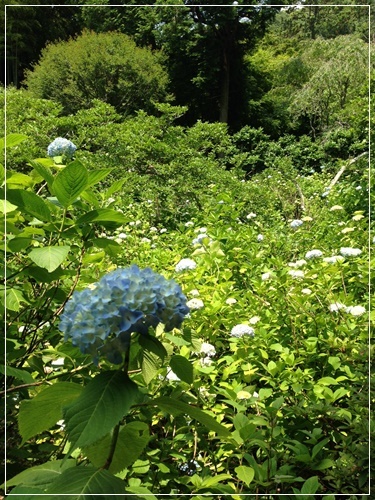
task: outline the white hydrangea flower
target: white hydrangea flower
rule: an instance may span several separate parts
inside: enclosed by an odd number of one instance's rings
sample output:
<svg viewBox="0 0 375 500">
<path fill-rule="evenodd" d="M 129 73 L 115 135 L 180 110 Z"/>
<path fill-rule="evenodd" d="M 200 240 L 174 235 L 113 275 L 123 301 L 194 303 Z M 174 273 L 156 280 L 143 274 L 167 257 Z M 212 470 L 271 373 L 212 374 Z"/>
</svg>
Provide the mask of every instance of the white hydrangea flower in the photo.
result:
<svg viewBox="0 0 375 500">
<path fill-rule="evenodd" d="M 343 207 L 339 205 L 335 205 L 331 207 L 330 210 L 330 211 L 343 210 Z"/>
<path fill-rule="evenodd" d="M 330 312 L 337 312 L 342 309 L 345 309 L 346 311 L 347 307 L 345 305 L 339 302 L 336 302 L 331 304 L 330 303 L 329 308 Z"/>
<path fill-rule="evenodd" d="M 295 228 L 299 227 L 300 226 L 303 224 L 303 221 L 299 219 L 297 219 L 293 220 L 290 224 L 290 227 Z"/>
<path fill-rule="evenodd" d="M 304 288 L 300 291 L 304 294 L 309 295 L 312 293 L 311 289 L 307 288 Z"/>
<path fill-rule="evenodd" d="M 363 252 L 359 249 L 357 248 L 345 247 L 341 247 L 340 250 L 341 255 L 345 257 L 356 256 L 360 255 Z"/>
<path fill-rule="evenodd" d="M 264 237 L 262 234 L 258 234 L 257 239 L 258 243 L 259 242 L 263 241 Z"/>
<path fill-rule="evenodd" d="M 199 296 L 200 294 L 198 290 L 194 289 L 189 292 L 187 293 L 190 295 L 194 297 Z"/>
<path fill-rule="evenodd" d="M 306 259 L 312 259 L 322 257 L 323 253 L 319 250 L 315 249 L 314 250 L 308 251 L 305 256 Z"/>
<path fill-rule="evenodd" d="M 177 272 L 181 272 L 187 270 L 192 270 L 196 268 L 197 266 L 196 262 L 194 260 L 187 258 L 185 258 L 180 261 L 179 261 L 175 267 L 175 271 Z"/>
<path fill-rule="evenodd" d="M 362 220 L 360 219 L 364 218 L 364 215 L 360 214 L 357 214 L 353 216 L 352 219 L 352 220 L 357 221 Z"/>
<path fill-rule="evenodd" d="M 295 279 L 300 279 L 304 278 L 305 272 L 301 270 L 291 270 L 287 273 Z"/>
<path fill-rule="evenodd" d="M 256 214 L 252 212 L 250 212 L 246 217 L 247 219 L 251 219 L 256 217 Z"/>
<path fill-rule="evenodd" d="M 355 228 L 349 227 L 345 228 L 340 232 L 343 234 L 345 234 L 355 231 Z"/>
<path fill-rule="evenodd" d="M 203 342 L 201 346 L 200 353 L 202 353 L 209 357 L 215 356 L 216 355 L 216 351 L 214 346 L 211 344 L 207 342 Z"/>
<path fill-rule="evenodd" d="M 201 299 L 193 298 L 186 303 L 187 307 L 192 310 L 198 310 L 204 307 L 204 303 Z"/>
<path fill-rule="evenodd" d="M 189 221 L 185 223 L 185 227 L 189 227 L 194 226 L 194 222 L 193 221 Z"/>
<path fill-rule="evenodd" d="M 354 316 L 360 316 L 366 313 L 366 309 L 362 306 L 350 306 L 346 308 L 346 312 Z"/>
<path fill-rule="evenodd" d="M 118 234 L 117 238 L 122 239 L 120 240 L 125 239 L 128 237 L 126 233 L 120 232 L 122 233 Z"/>
<path fill-rule="evenodd" d="M 203 240 L 210 237 L 205 233 L 200 233 L 197 237 L 192 240 L 192 244 L 195 245 L 201 245 Z"/>
<path fill-rule="evenodd" d="M 231 305 L 237 303 L 237 300 L 235 298 L 231 298 L 231 297 L 225 300 L 226 304 Z"/>
<path fill-rule="evenodd" d="M 202 367 L 209 366 L 211 365 L 213 361 L 212 360 L 209 356 L 205 357 L 200 359 L 200 363 Z"/>
<path fill-rule="evenodd" d="M 114 203 L 116 201 L 115 198 L 111 197 L 110 196 L 107 200 L 108 203 L 111 204 L 109 203 Z"/>
<path fill-rule="evenodd" d="M 271 278 L 271 274 L 268 272 L 264 273 L 261 276 L 262 281 L 263 281 L 267 280 Z"/>
<path fill-rule="evenodd" d="M 254 336 L 255 332 L 253 328 L 248 326 L 249 325 L 242 324 L 238 324 L 232 328 L 231 333 L 230 335 L 233 337 L 240 338 L 244 336 L 245 335 Z"/>
<path fill-rule="evenodd" d="M 258 316 L 254 316 L 250 318 L 249 321 L 250 324 L 254 325 L 259 322 L 261 318 Z"/>
<path fill-rule="evenodd" d="M 166 228 L 162 228 L 161 230 L 160 228 L 160 234 L 166 233 L 167 231 L 167 229 Z"/>
<path fill-rule="evenodd" d="M 143 237 L 141 240 L 142 243 L 151 243 L 151 240 L 148 238 L 147 237 Z"/>
<path fill-rule="evenodd" d="M 169 370 L 168 371 L 166 377 L 167 380 L 172 381 L 180 381 L 180 379 L 171 369 Z"/>
<path fill-rule="evenodd" d="M 303 266 L 308 263 L 307 262 L 305 259 L 302 259 L 298 260 L 294 263 L 288 263 L 288 266 L 295 268 L 298 268 Z"/>
<path fill-rule="evenodd" d="M 150 227 L 149 231 L 153 233 L 159 232 L 157 231 L 159 230 L 155 227 L 154 226 Z"/>
<path fill-rule="evenodd" d="M 339 255 L 333 255 L 335 256 L 327 257 L 323 258 L 323 261 L 326 262 L 330 264 L 334 264 L 338 262 L 342 262 L 345 260 L 343 256 Z"/>
</svg>

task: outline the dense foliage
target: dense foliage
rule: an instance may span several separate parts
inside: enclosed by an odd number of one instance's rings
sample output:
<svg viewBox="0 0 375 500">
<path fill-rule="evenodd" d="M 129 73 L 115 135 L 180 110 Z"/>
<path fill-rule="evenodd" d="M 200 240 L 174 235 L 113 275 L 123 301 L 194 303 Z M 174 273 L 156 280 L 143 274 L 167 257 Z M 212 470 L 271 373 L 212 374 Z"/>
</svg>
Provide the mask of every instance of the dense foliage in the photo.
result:
<svg viewBox="0 0 375 500">
<path fill-rule="evenodd" d="M 369 436 L 373 425 L 369 333 L 375 317 L 369 309 L 369 250 L 374 245 L 368 199 L 373 182 L 368 154 L 368 113 L 367 46 L 361 14 L 343 32 L 333 20 L 347 15 L 343 7 L 321 16 L 314 6 L 276 12 L 252 12 L 252 24 L 241 20 L 248 13 L 231 7 L 201 11 L 192 3 L 181 8 L 169 8 L 156 7 L 148 20 L 142 7 L 117 8 L 85 7 L 75 18 L 94 31 L 47 47 L 34 71 L 28 74 L 29 90 L 10 87 L 0 90 L 1 102 L 6 105 L 6 137 L 0 143 L 7 165 L 0 171 L 3 250 L 7 258 L 0 298 L 6 309 L 7 330 L 0 370 L 7 378 L 2 393 L 6 401 L 6 476 L 2 487 L 9 496 L 54 498 L 69 493 L 72 498 L 117 497 L 155 498 L 166 494 L 239 499 L 245 494 L 270 498 L 318 495 L 330 500 L 340 493 L 353 500 L 369 493 Z M 242 117 L 220 121 L 220 93 L 215 93 L 215 111 L 206 109 L 210 81 L 220 88 L 219 59 L 209 68 L 215 37 L 226 24 L 243 26 L 236 36 L 244 103 Z M 178 78 L 183 78 L 183 62 L 190 58 L 186 73 L 199 63 L 191 84 L 202 91 L 202 109 L 194 91 L 178 92 Z M 144 63 L 155 70 L 159 94 L 139 89 L 137 83 L 145 76 Z M 134 81 L 120 64 L 129 49 Z M 134 98 L 124 108 L 121 103 L 128 90 Z M 38 94 L 39 85 L 52 94 Z M 181 45 L 171 50 L 180 36 Z"/>
</svg>

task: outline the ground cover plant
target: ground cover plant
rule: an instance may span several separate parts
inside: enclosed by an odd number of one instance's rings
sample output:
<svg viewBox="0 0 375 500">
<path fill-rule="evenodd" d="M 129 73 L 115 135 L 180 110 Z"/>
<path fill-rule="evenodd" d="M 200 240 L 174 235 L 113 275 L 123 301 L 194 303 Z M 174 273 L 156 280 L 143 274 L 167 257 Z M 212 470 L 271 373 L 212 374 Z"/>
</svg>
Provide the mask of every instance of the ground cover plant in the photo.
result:
<svg viewBox="0 0 375 500">
<path fill-rule="evenodd" d="M 51 143 L 46 157 L 29 161 L 24 173 L 8 172 L 3 212 L 7 217 L 7 289 L 1 294 L 8 314 L 7 347 L 8 491 L 12 494 L 106 494 L 164 494 L 223 494 L 237 499 L 242 494 L 321 494 L 330 499 L 338 492 L 350 495 L 366 493 L 368 485 L 368 233 L 367 212 L 358 208 L 366 194 L 366 159 L 328 191 L 330 175 L 299 176 L 297 184 L 284 163 L 268 168 L 245 183 L 233 173 L 230 185 L 209 184 L 210 196 L 202 200 L 205 210 L 188 209 L 171 227 L 153 223 L 157 198 L 127 204 L 118 181 L 103 188 L 104 179 L 112 174 L 110 168 L 86 168 L 73 142 L 60 138 Z M 28 139 L 15 133 L 7 138 L 7 146 L 16 148 Z"/>
</svg>

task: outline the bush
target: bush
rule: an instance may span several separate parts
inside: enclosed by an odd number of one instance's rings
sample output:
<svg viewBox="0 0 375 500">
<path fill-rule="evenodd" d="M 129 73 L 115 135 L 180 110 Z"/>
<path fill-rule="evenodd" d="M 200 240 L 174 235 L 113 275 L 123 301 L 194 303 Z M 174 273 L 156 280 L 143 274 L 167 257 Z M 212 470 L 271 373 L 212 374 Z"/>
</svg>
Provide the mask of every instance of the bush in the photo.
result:
<svg viewBox="0 0 375 500">
<path fill-rule="evenodd" d="M 36 97 L 55 100 L 63 105 L 65 114 L 71 113 L 83 108 L 89 108 L 92 104 L 93 99 L 99 99 L 114 106 L 118 111 L 124 114 L 131 114 L 138 109 L 151 110 L 151 100 L 164 100 L 166 96 L 167 76 L 160 63 L 161 59 L 158 55 L 145 48 L 138 48 L 130 38 L 123 34 L 113 32 L 97 34 L 85 30 L 79 37 L 66 41 L 48 45 L 42 52 L 41 58 L 32 71 L 27 72 L 25 83 L 27 87 Z"/>
</svg>

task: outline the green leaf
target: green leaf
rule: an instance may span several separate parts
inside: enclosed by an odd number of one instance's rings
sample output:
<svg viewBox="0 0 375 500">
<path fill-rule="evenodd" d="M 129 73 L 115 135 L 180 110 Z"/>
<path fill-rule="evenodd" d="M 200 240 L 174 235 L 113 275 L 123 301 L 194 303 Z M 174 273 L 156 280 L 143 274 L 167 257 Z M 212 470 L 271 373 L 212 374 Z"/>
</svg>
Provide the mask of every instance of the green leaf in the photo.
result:
<svg viewBox="0 0 375 500">
<path fill-rule="evenodd" d="M 205 478 L 201 483 L 200 485 L 200 489 L 213 487 L 214 486 L 218 484 L 222 481 L 224 481 L 228 479 L 232 479 L 231 475 L 227 474 L 219 474 L 212 477 Z"/>
<path fill-rule="evenodd" d="M 239 466 L 235 468 L 235 472 L 236 472 L 238 478 L 242 481 L 248 486 L 251 482 L 253 480 L 254 476 L 255 473 L 253 468 L 252 467 L 244 466 Z"/>
<path fill-rule="evenodd" d="M 0 372 L 8 377 L 10 377 L 8 376 L 14 377 L 26 383 L 34 383 L 35 381 L 32 376 L 28 371 L 8 366 L 0 365 Z"/>
<path fill-rule="evenodd" d="M 312 459 L 316 458 L 315 457 L 321 450 L 330 440 L 329 438 L 324 438 L 323 440 L 316 444 L 313 448 L 311 455 Z"/>
<path fill-rule="evenodd" d="M 10 309 L 9 310 L 18 312 L 19 311 L 21 307 L 21 303 L 28 303 L 28 300 L 24 298 L 22 292 L 14 288 L 7 288 L 5 294 L 5 305 L 6 309 Z"/>
<path fill-rule="evenodd" d="M 338 369 L 340 367 L 341 363 L 341 361 L 339 357 L 334 356 L 330 356 L 328 359 L 328 363 L 332 365 L 331 366 L 335 369 Z"/>
<path fill-rule="evenodd" d="M 68 438 L 71 444 L 70 453 L 72 453 L 76 448 L 88 446 L 104 437 L 128 412 L 130 408 L 140 397 L 140 393 L 136 384 L 122 371 L 117 370 L 100 373 L 94 378 L 89 383 L 84 389 L 78 399 L 64 409 L 63 414 L 66 424 L 66 429 L 68 434 Z"/>
<path fill-rule="evenodd" d="M 6 214 L 13 211 L 18 208 L 17 205 L 15 205 L 11 203 L 7 200 L 0 200 L 0 212 L 4 214 Z"/>
<path fill-rule="evenodd" d="M 51 272 L 58 268 L 67 256 L 70 250 L 70 246 L 48 246 L 50 247 L 37 248 L 33 249 L 28 255 L 33 262 L 40 267 L 47 269 L 48 272 Z"/>
<path fill-rule="evenodd" d="M 88 172 L 88 181 L 87 186 L 90 187 L 96 184 L 108 176 L 108 174 L 114 169 L 110 168 L 102 168 L 104 169 L 99 169 L 91 171 Z"/>
<path fill-rule="evenodd" d="M 30 166 L 32 166 L 37 173 L 46 181 L 48 186 L 51 193 L 52 195 L 51 189 L 54 181 L 54 177 L 48 166 L 43 165 L 40 161 L 34 160 L 29 162 Z"/>
<path fill-rule="evenodd" d="M 115 451 L 111 464 L 108 470 L 114 474 L 118 473 L 135 462 L 139 457 L 150 439 L 148 425 L 143 422 L 136 422 L 135 421 L 127 424 L 121 428 L 119 433 Z M 109 453 L 111 444 L 112 434 L 109 434 L 103 439 L 84 449 L 85 453 L 92 464 L 97 467 L 102 467 Z"/>
<path fill-rule="evenodd" d="M 4 149 L 6 147 L 13 147 L 28 139 L 28 137 L 24 135 L 20 134 L 12 133 L 14 134 L 8 134 L 5 138 L 1 138 L 0 141 L 0 149 Z"/>
<path fill-rule="evenodd" d="M 183 402 L 179 400 L 167 397 L 160 397 L 153 400 L 150 404 L 157 406 L 163 411 L 165 411 L 173 415 L 178 415 L 182 413 L 189 415 L 191 418 L 195 419 L 210 430 L 224 437 L 229 437 L 231 434 L 224 426 L 219 423 L 211 416 L 200 409 Z"/>
<path fill-rule="evenodd" d="M 306 480 L 304 484 L 302 485 L 301 492 L 303 494 L 312 494 L 316 493 L 319 488 L 319 483 L 318 476 L 313 476 Z"/>
<path fill-rule="evenodd" d="M 184 357 L 180 355 L 174 355 L 170 361 L 170 366 L 175 374 L 183 381 L 189 384 L 192 384 L 194 380 L 193 371 L 193 365 Z"/>
<path fill-rule="evenodd" d="M 311 467 L 313 471 L 314 470 L 318 470 L 318 471 L 327 469 L 332 467 L 335 466 L 335 462 L 333 460 L 325 458 L 326 459 L 322 459 L 318 464 Z"/>
<path fill-rule="evenodd" d="M 41 488 L 36 487 L 19 485 L 14 488 L 13 488 L 11 492 L 7 494 L 7 497 L 12 496 L 16 496 L 17 500 L 29 500 L 33 498 L 37 498 L 37 494 L 42 496 L 44 494 L 44 490 Z M 32 497 L 30 496 L 33 495 Z"/>
<path fill-rule="evenodd" d="M 19 252 L 24 249 L 28 247 L 31 243 L 31 238 L 19 237 L 15 237 L 8 241 L 7 248 L 12 252 Z"/>
<path fill-rule="evenodd" d="M 16 172 L 12 172 L 6 175 L 6 184 L 24 187 L 27 188 L 27 187 L 31 188 L 34 184 L 34 180 L 29 176 L 22 173 Z"/>
<path fill-rule="evenodd" d="M 35 217 L 41 221 L 51 221 L 51 216 L 50 211 L 47 205 L 41 197 L 32 192 L 21 189 L 8 189 L 6 195 L 9 202 L 18 207 L 27 214 L 29 214 Z"/>
<path fill-rule="evenodd" d="M 143 357 L 142 358 L 142 374 L 146 384 L 147 384 L 155 377 L 159 370 L 161 363 L 167 355 L 167 352 L 163 345 L 156 337 L 148 336 L 139 336 L 139 343 L 143 349 L 142 350 Z"/>
<path fill-rule="evenodd" d="M 61 172 L 59 172 L 54 181 L 52 187 L 57 198 L 63 206 L 67 208 L 79 195 L 83 191 L 88 187 L 88 173 L 85 167 L 79 160 L 75 160 L 64 168 Z"/>
<path fill-rule="evenodd" d="M 105 209 L 99 209 L 88 212 L 77 219 L 76 224 L 83 224 L 91 222 L 112 222 L 116 223 L 121 224 L 128 222 L 128 218 L 116 210 L 104 208 Z"/>
<path fill-rule="evenodd" d="M 7 486 L 14 486 L 18 485 L 46 487 L 50 483 L 53 481 L 65 471 L 70 469 L 75 466 L 75 460 L 71 459 L 66 461 L 60 460 L 53 461 L 26 469 L 9 480 L 7 480 Z"/>
<path fill-rule="evenodd" d="M 320 379 L 319 379 L 317 383 L 318 384 L 326 386 L 331 385 L 337 385 L 338 383 L 334 378 L 330 377 L 324 377 Z"/>
<path fill-rule="evenodd" d="M 75 494 L 69 497 L 70 500 L 82 500 L 88 498 L 96 498 L 95 495 L 103 494 L 113 499 L 113 495 L 122 495 L 117 497 L 120 500 L 125 490 L 125 484 L 122 480 L 105 470 L 99 470 L 91 466 L 81 466 L 79 467 L 71 468 L 65 471 L 47 488 L 46 493 L 50 495 L 58 495 L 62 493 L 67 494 Z M 85 496 L 87 495 L 94 495 L 92 496 Z"/>
<path fill-rule="evenodd" d="M 82 386 L 78 384 L 69 382 L 58 382 L 40 391 L 34 398 L 27 400 L 23 400 L 20 405 L 18 420 L 19 431 L 23 439 L 21 445 L 30 438 L 54 426 L 58 420 L 62 419 L 63 415 L 63 407 L 70 403 L 74 400 L 78 398 L 82 391 Z"/>
<path fill-rule="evenodd" d="M 120 190 L 122 187 L 125 181 L 125 179 L 121 179 L 116 181 L 106 190 L 105 197 L 107 199 L 116 192 Z"/>
</svg>

